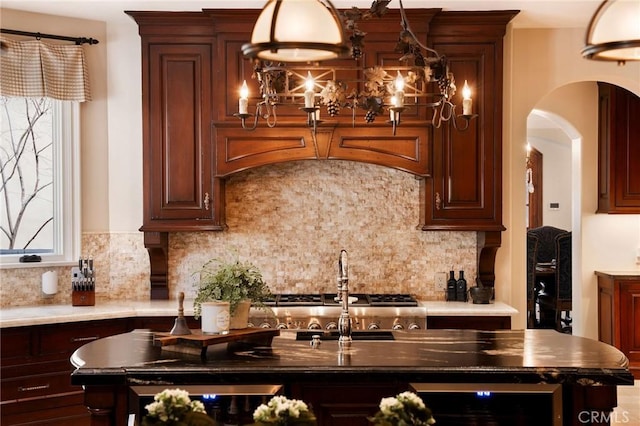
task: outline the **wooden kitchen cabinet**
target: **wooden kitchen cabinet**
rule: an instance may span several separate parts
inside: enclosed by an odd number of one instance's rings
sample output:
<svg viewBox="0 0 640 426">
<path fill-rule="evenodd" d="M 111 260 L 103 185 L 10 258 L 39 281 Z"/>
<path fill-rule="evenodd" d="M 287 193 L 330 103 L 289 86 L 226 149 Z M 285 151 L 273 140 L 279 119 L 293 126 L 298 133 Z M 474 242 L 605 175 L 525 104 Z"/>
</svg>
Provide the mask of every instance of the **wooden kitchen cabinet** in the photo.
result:
<svg viewBox="0 0 640 426">
<path fill-rule="evenodd" d="M 80 322 L 20 327 L 4 328 L 0 334 L 1 346 L 1 391 L 0 395 L 1 405 L 0 424 L 6 425 L 90 425 L 90 414 L 84 404 L 83 388 L 71 385 L 70 376 L 73 368 L 69 360 L 73 352 L 82 345 L 101 338 L 130 331 L 129 321 L 125 319 L 111 319 L 102 321 Z"/>
<path fill-rule="evenodd" d="M 629 358 L 630 369 L 636 379 L 640 379 L 640 274 L 617 272 L 604 272 L 596 271 L 598 283 L 598 337 L 600 341 L 610 344 L 621 350 Z"/>
<path fill-rule="evenodd" d="M 487 330 L 511 330 L 511 316 L 437 316 L 429 315 L 427 318 L 427 329 L 464 329 Z"/>
<path fill-rule="evenodd" d="M 243 81 L 247 80 L 254 105 L 259 84 L 252 78 L 253 64 L 241 55 L 241 46 L 248 41 L 259 10 L 232 10 L 206 9 L 201 12 L 126 12 L 137 21 L 142 43 L 144 222 L 141 228 L 150 258 L 151 299 L 168 299 L 168 233 L 183 231 L 220 231 L 225 229 L 224 183 L 228 176 L 239 171 L 268 164 L 303 159 L 338 159 L 372 163 L 410 172 L 421 178 L 421 229 L 479 231 L 479 277 L 484 285 L 493 286 L 495 255 L 500 246 L 502 222 L 502 101 L 503 37 L 508 23 L 518 11 L 462 12 L 443 12 L 439 9 L 410 10 L 412 30 L 421 41 L 449 58 L 458 89 L 453 101 L 460 111 L 462 87 L 466 79 L 473 89 L 475 119 L 471 120 L 468 131 L 458 132 L 448 122 L 435 129 L 430 123 L 431 111 L 424 107 L 410 108 L 404 112 L 395 136 L 383 116 L 378 117 L 374 125 L 364 124 L 364 110 L 357 110 L 355 127 L 349 110 L 325 120 L 326 112 L 314 138 L 303 113 L 297 108 L 282 106 L 278 108 L 278 125 L 271 130 L 261 119 L 257 130 L 244 131 L 237 116 L 238 91 Z M 400 27 L 399 10 L 390 10 L 384 17 L 358 23 L 366 35 L 363 61 L 366 66 L 398 64 L 399 54 L 394 51 Z M 353 67 L 353 59 L 344 59 L 328 65 Z M 354 68 L 353 77 L 357 79 L 359 71 Z"/>
<path fill-rule="evenodd" d="M 292 398 L 303 400 L 312 406 L 319 425 L 344 426 L 371 425 L 367 418 L 373 416 L 379 409 L 379 403 L 382 398 L 393 396 L 408 389 L 407 383 L 378 383 L 356 384 L 330 383 L 295 383 L 291 384 Z"/>
<path fill-rule="evenodd" d="M 640 213 L 640 168 L 636 165 L 640 164 L 640 102 L 640 97 L 620 87 L 607 83 L 599 82 L 598 143 L 599 148 L 598 171 L 599 175 L 598 186 L 598 206 L 597 213 L 619 213 L 636 214 Z"/>
<path fill-rule="evenodd" d="M 213 161 L 215 156 L 215 146 L 211 142 L 213 111 L 213 70 L 220 65 L 216 58 L 214 31 L 210 18 L 202 13 L 126 12 L 138 22 L 142 48 L 143 162 L 143 224 L 140 230 L 144 232 L 144 242 L 150 256 L 150 291 L 152 299 L 168 299 L 168 232 L 187 231 L 221 230 L 224 226 L 224 190 L 222 182 L 214 177 Z"/>
<path fill-rule="evenodd" d="M 472 89 L 473 112 L 479 116 L 469 122 L 469 129 L 459 132 L 445 122 L 440 128 L 433 128 L 433 176 L 424 181 L 422 206 L 423 230 L 450 230 L 503 231 L 502 218 L 502 118 L 503 40 L 507 23 L 516 15 L 514 11 L 503 11 L 478 14 L 469 12 L 453 12 L 436 15 L 430 25 L 429 40 L 432 47 L 448 57 L 458 90 L 453 100 L 459 106 L 462 102 L 461 90 L 466 80 Z"/>
<path fill-rule="evenodd" d="M 144 222 L 141 230 L 145 232 L 156 232 L 221 229 L 223 211 L 220 207 L 216 184 L 213 177 L 213 159 L 215 147 L 211 143 L 211 126 L 213 110 L 213 68 L 219 65 L 214 58 L 215 46 L 211 22 L 207 17 L 197 13 L 146 13 L 126 12 L 138 22 L 142 48 L 143 158 Z"/>
<path fill-rule="evenodd" d="M 314 159 L 319 160 L 353 160 L 386 166 L 424 176 L 429 174 L 431 165 L 428 155 L 428 129 L 423 126 L 400 126 L 394 136 L 386 126 L 381 135 L 380 126 L 373 126 L 378 131 L 371 134 L 363 132 L 364 127 L 350 128 L 343 128 L 333 125 L 319 126 L 315 139 L 306 126 L 293 126 L 262 129 L 258 144 L 253 133 L 244 131 L 235 124 L 219 123 L 215 129 L 215 140 L 218 145 L 217 154 L 217 173 L 222 177 L 253 167 L 289 161 Z"/>
</svg>

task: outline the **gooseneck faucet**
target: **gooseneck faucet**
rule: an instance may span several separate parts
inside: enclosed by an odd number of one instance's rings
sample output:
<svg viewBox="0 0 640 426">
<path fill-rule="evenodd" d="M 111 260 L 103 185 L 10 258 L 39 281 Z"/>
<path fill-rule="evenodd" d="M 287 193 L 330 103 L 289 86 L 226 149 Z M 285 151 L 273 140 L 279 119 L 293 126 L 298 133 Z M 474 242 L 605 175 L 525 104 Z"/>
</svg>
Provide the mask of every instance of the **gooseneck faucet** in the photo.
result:
<svg viewBox="0 0 640 426">
<path fill-rule="evenodd" d="M 338 264 L 338 297 L 341 302 L 342 310 L 338 321 L 339 341 L 339 346 L 342 348 L 348 348 L 351 344 L 351 319 L 349 315 L 349 305 L 348 272 L 347 251 L 343 249 L 340 253 Z"/>
</svg>

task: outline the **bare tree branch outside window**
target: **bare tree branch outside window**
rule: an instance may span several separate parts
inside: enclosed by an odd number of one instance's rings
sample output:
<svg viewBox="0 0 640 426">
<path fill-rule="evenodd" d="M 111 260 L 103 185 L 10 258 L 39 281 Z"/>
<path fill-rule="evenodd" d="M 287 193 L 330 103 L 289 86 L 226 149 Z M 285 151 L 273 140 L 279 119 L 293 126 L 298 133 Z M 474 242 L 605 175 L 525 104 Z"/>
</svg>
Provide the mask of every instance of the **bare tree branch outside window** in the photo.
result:
<svg viewBox="0 0 640 426">
<path fill-rule="evenodd" d="M 53 136 L 53 100 L 46 98 L 33 99 L 1 97 L 0 102 L 1 119 L 0 164 L 0 206 L 0 253 L 14 253 L 18 251 L 41 252 L 50 252 L 53 248 L 54 193 L 53 164 L 54 149 Z"/>
</svg>

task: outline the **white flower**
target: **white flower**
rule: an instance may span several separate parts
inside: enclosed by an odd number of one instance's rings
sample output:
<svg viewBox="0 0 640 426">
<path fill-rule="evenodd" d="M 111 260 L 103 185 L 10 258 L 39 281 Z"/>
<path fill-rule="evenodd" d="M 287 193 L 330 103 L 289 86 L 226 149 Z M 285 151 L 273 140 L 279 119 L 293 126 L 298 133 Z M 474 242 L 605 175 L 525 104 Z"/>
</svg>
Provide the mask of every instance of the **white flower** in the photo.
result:
<svg viewBox="0 0 640 426">
<path fill-rule="evenodd" d="M 191 401 L 188 391 L 177 389 L 166 389 L 154 396 L 154 402 L 145 406 L 148 412 L 148 417 L 155 418 L 163 422 L 174 421 L 180 421 L 184 415 L 189 412 L 196 412 L 205 413 L 204 405 L 199 400 Z"/>
<path fill-rule="evenodd" d="M 253 416 L 255 421 L 270 424 L 285 424 L 288 419 L 306 419 L 311 421 L 315 419 L 305 402 L 293 399 L 289 399 L 284 396 L 275 396 L 266 404 L 260 405 L 254 412 Z"/>
<path fill-rule="evenodd" d="M 397 398 L 391 397 L 382 398 L 379 406 L 381 411 L 386 415 L 393 415 L 393 412 L 402 409 L 402 405 Z"/>
<path fill-rule="evenodd" d="M 369 419 L 375 424 L 384 425 L 401 426 L 421 426 L 430 425 L 435 423 L 430 410 L 426 406 L 420 397 L 412 392 L 407 391 L 399 394 L 395 397 L 382 398 L 379 405 L 380 411 L 373 417 Z"/>
</svg>

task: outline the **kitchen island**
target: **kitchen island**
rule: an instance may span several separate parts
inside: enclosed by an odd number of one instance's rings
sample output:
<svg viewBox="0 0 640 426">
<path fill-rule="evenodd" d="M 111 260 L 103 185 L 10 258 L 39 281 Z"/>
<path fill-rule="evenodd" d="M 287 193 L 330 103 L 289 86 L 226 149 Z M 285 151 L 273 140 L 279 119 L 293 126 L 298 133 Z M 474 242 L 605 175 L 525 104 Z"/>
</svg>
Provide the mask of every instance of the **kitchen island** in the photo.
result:
<svg viewBox="0 0 640 426">
<path fill-rule="evenodd" d="M 198 356 L 166 350 L 153 344 L 154 333 L 144 330 L 135 331 L 94 341 L 77 350 L 70 359 L 76 368 L 72 375 L 72 384 L 85 386 L 85 402 L 92 414 L 92 425 L 125 425 L 128 413 L 132 412 L 130 387 L 187 387 L 191 385 L 233 385 L 260 384 L 281 385 L 285 395 L 312 403 L 320 425 L 366 424 L 366 416 L 373 414 L 381 397 L 390 396 L 407 389 L 423 389 L 425 384 L 467 384 L 479 391 L 490 385 L 512 386 L 509 394 L 514 397 L 505 406 L 521 406 L 522 410 L 548 411 L 555 416 L 546 424 L 583 425 L 586 418 L 594 424 L 608 424 L 609 417 L 598 413 L 609 413 L 616 405 L 616 385 L 633 385 L 633 378 L 628 369 L 628 360 L 619 350 L 602 342 L 558 333 L 552 330 L 510 330 L 500 331 L 454 330 L 393 331 L 394 341 L 355 340 L 348 350 L 340 350 L 336 340 L 324 340 L 318 349 L 311 348 L 308 340 L 296 340 L 296 331 L 283 331 L 270 346 L 228 351 L 226 345 L 209 346 L 206 361 Z M 534 401 L 530 385 L 558 385 L 560 392 L 550 392 L 548 400 L 536 400 L 527 407 L 527 400 Z M 529 394 L 518 400 L 519 385 L 528 385 Z M 448 415 L 434 406 L 434 415 L 443 419 Z M 424 396 L 426 401 L 436 401 L 437 395 Z M 554 411 L 560 397 L 562 409 Z"/>
</svg>

